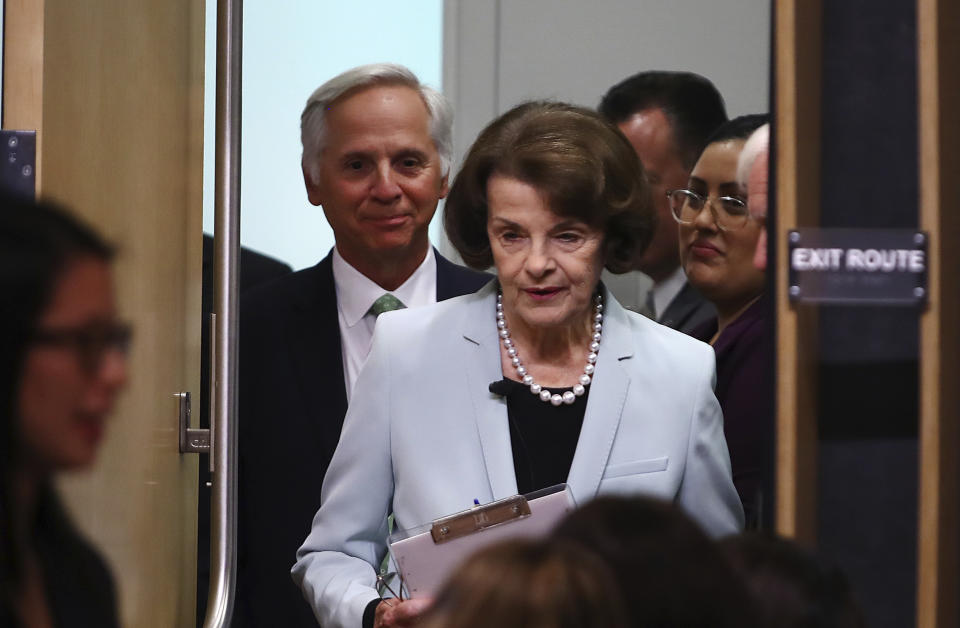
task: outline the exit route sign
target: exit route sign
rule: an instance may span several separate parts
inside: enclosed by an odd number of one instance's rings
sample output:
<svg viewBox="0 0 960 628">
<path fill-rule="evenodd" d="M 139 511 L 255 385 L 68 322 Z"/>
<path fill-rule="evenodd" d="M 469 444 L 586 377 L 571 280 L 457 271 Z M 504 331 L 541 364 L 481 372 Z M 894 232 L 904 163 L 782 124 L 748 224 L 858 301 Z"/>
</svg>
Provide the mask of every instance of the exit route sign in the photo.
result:
<svg viewBox="0 0 960 628">
<path fill-rule="evenodd" d="M 922 306 L 927 299 L 927 237 L 925 233 L 913 230 L 871 229 L 819 229 L 810 228 L 788 231 L 789 273 L 788 293 L 792 301 L 825 304 L 864 304 L 877 305 Z"/>
</svg>

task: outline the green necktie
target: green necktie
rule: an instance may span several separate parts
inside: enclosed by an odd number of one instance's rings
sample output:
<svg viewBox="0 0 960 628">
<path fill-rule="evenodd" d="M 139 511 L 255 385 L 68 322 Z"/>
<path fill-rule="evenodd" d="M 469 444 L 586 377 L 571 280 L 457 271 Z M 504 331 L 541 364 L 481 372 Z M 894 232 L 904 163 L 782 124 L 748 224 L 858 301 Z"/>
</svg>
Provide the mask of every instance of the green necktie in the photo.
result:
<svg viewBox="0 0 960 628">
<path fill-rule="evenodd" d="M 389 293 L 386 293 L 381 296 L 373 303 L 368 312 L 373 314 L 377 317 L 384 312 L 402 309 L 406 307 L 397 297 Z"/>
</svg>

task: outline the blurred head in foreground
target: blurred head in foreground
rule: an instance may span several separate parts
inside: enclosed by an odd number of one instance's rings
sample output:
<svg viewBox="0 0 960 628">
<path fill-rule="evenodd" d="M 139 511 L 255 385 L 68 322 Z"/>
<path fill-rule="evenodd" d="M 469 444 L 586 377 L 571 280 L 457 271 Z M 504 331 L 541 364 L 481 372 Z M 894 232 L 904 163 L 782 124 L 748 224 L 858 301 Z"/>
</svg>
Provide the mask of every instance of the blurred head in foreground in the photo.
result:
<svg viewBox="0 0 960 628">
<path fill-rule="evenodd" d="M 74 531 L 55 496 L 49 479 L 57 471 L 88 467 L 94 462 L 107 418 L 126 379 L 126 352 L 130 329 L 117 321 L 111 272 L 112 248 L 90 229 L 55 206 L 3 197 L 0 201 L 0 594 L 0 619 L 37 626 L 57 615 L 53 599 L 83 583 L 84 600 L 69 611 L 80 625 L 109 624 L 114 611 L 112 584 L 102 562 Z"/>
<path fill-rule="evenodd" d="M 574 545 L 557 541 L 536 541 L 518 540 L 501 543 L 482 550 L 469 559 L 444 586 L 421 624 L 425 628 L 625 628 L 623 605 L 612 574 L 599 559 Z"/>
<path fill-rule="evenodd" d="M 720 544 L 722 550 L 745 581 L 755 602 L 762 628 L 863 628 L 865 624 L 847 578 L 837 567 L 825 564 L 809 551 L 789 540 L 757 534 L 746 534 L 724 539 Z"/>
<path fill-rule="evenodd" d="M 724 559 L 717 545 L 688 517 L 674 505 L 648 498 L 599 497 L 570 514 L 555 530 L 553 537 L 559 541 L 576 544 L 600 558 L 614 571 L 623 598 L 628 600 L 628 620 L 631 626 L 647 628 L 682 628 L 708 626 L 713 628 L 754 626 L 753 610 L 746 589 Z"/>
</svg>

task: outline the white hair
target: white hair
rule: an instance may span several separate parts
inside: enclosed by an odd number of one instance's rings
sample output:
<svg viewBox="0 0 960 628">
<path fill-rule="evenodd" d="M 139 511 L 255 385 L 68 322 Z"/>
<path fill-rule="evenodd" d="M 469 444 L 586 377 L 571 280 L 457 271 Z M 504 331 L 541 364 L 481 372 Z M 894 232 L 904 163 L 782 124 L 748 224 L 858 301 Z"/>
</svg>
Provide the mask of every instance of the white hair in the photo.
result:
<svg viewBox="0 0 960 628">
<path fill-rule="evenodd" d="M 754 163 L 759 155 L 769 150 L 769 123 L 766 123 L 756 129 L 746 141 L 738 159 L 737 174 L 737 180 L 740 186 L 749 193 L 747 184 L 750 172 Z"/>
<path fill-rule="evenodd" d="M 348 70 L 329 80 L 316 89 L 308 99 L 301 116 L 302 165 L 312 181 L 317 182 L 319 174 L 319 159 L 323 149 L 326 130 L 326 113 L 334 102 L 348 92 L 357 88 L 375 85 L 400 85 L 408 87 L 419 93 L 428 111 L 430 135 L 439 154 L 443 176 L 448 175 L 452 159 L 452 129 L 453 109 L 445 97 L 438 91 L 421 83 L 409 69 L 399 64 L 378 63 L 361 66 Z"/>
</svg>

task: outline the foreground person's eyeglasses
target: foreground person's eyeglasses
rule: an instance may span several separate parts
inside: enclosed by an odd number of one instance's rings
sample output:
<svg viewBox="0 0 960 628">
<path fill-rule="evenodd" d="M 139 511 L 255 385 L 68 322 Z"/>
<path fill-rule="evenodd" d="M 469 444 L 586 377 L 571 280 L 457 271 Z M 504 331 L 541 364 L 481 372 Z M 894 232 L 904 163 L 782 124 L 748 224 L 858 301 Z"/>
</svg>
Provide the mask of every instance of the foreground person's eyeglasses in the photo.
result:
<svg viewBox="0 0 960 628">
<path fill-rule="evenodd" d="M 117 351 L 126 356 L 132 339 L 132 329 L 130 324 L 116 322 L 112 323 L 97 323 L 71 328 L 53 328 L 36 330 L 32 336 L 32 343 L 40 345 L 61 348 L 74 351 L 78 357 L 82 368 L 89 374 L 95 373 L 101 366 L 105 353 L 109 350 Z"/>
</svg>

